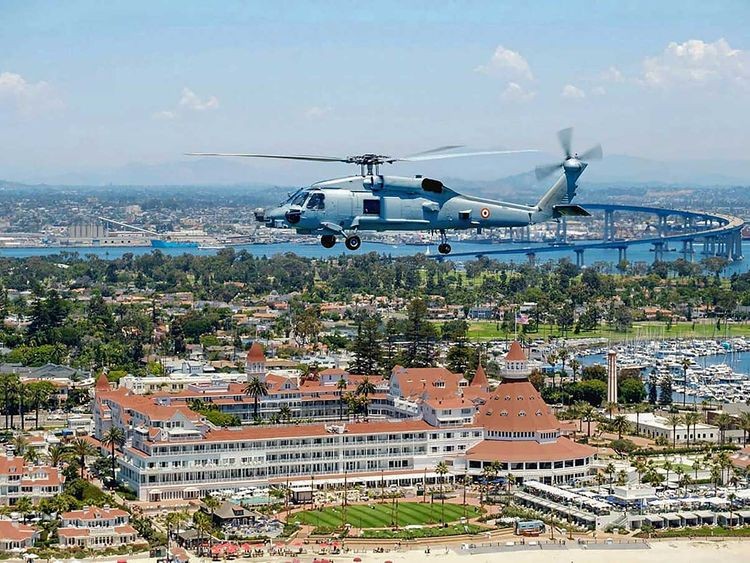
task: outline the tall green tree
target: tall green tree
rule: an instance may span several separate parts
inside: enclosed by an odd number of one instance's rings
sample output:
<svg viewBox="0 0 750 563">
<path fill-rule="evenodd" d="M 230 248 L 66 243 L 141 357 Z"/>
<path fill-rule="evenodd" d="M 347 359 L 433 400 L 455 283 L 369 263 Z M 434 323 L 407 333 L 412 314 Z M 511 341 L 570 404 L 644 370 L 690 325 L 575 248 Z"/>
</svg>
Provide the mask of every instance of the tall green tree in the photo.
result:
<svg viewBox="0 0 750 563">
<path fill-rule="evenodd" d="M 415 299 L 407 306 L 407 319 L 405 325 L 405 339 L 407 343 L 403 355 L 403 362 L 405 367 L 428 367 L 434 365 L 436 357 L 434 349 L 437 333 L 434 325 L 427 320 L 427 304 L 421 299 Z"/>
<path fill-rule="evenodd" d="M 244 389 L 245 394 L 252 397 L 254 401 L 254 417 L 256 421 L 259 420 L 259 402 L 261 398 L 267 396 L 269 392 L 267 384 L 256 376 L 254 376 Z"/>
<path fill-rule="evenodd" d="M 125 435 L 122 429 L 116 426 L 112 425 L 103 436 L 102 443 L 110 448 L 111 460 L 111 465 L 113 488 L 115 488 L 117 483 L 116 470 L 116 448 L 122 447 L 125 443 Z"/>
<path fill-rule="evenodd" d="M 357 331 L 356 335 L 352 343 L 353 361 L 349 368 L 350 373 L 359 374 L 371 375 L 379 373 L 381 366 L 381 345 L 382 339 L 381 320 L 378 315 L 370 315 L 364 312 L 360 312 L 356 317 Z"/>
</svg>

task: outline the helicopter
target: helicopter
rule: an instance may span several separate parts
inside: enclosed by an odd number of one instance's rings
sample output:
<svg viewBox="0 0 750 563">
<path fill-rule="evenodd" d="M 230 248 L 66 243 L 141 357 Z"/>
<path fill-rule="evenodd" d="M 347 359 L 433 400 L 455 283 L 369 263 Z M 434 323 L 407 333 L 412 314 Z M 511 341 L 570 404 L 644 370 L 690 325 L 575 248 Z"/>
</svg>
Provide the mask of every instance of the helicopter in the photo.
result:
<svg viewBox="0 0 750 563">
<path fill-rule="evenodd" d="M 558 138 L 565 155 L 564 161 L 535 168 L 536 178 L 542 180 L 560 169 L 561 175 L 535 205 L 524 205 L 461 194 L 439 180 L 419 175 L 412 177 L 387 176 L 380 173 L 381 165 L 402 162 L 415 162 L 462 157 L 537 152 L 531 149 L 466 152 L 449 152 L 462 147 L 458 145 L 445 146 L 403 157 L 396 157 L 371 153 L 346 157 L 303 155 L 234 153 L 186 153 L 190 156 L 209 156 L 262 158 L 325 162 L 341 162 L 360 166 L 359 174 L 318 182 L 296 191 L 276 207 L 254 210 L 255 220 L 273 228 L 294 228 L 299 234 L 318 234 L 323 247 L 332 248 L 341 237 L 347 249 L 355 252 L 363 243 L 358 233 L 362 231 L 437 231 L 440 235 L 439 254 L 451 253 L 451 246 L 447 241 L 446 231 L 503 227 L 522 227 L 567 216 L 590 216 L 586 210 L 571 202 L 576 193 L 578 179 L 587 166 L 587 160 L 601 159 L 604 154 L 599 144 L 579 155 L 572 152 L 572 127 L 558 131 Z"/>
</svg>

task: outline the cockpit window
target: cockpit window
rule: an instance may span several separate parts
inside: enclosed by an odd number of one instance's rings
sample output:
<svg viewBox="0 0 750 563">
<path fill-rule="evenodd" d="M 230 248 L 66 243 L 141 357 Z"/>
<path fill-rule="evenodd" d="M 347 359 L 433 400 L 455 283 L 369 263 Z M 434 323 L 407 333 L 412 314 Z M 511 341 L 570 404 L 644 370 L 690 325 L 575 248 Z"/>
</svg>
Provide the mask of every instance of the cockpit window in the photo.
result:
<svg viewBox="0 0 750 563">
<path fill-rule="evenodd" d="M 317 192 L 319 193 L 313 193 L 307 201 L 306 209 L 317 210 L 321 210 L 325 209 L 325 194 Z"/>
<path fill-rule="evenodd" d="M 302 206 L 308 194 L 308 192 L 303 191 L 293 197 L 290 202 L 291 205 Z"/>
</svg>

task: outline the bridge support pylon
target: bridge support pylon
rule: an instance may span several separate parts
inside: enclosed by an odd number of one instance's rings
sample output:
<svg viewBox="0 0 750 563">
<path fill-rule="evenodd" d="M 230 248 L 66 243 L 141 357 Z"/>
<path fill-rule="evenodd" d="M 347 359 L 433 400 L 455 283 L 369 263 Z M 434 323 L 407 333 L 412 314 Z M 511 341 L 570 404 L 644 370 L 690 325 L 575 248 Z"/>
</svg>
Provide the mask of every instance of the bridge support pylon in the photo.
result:
<svg viewBox="0 0 750 563">
<path fill-rule="evenodd" d="M 536 262 L 536 254 L 533 252 L 529 252 L 526 254 L 528 261 L 529 265 L 534 266 Z"/>
<path fill-rule="evenodd" d="M 682 254 L 684 260 L 690 262 L 694 262 L 694 258 L 695 252 L 693 246 L 693 239 L 684 239 L 683 242 Z"/>
<path fill-rule="evenodd" d="M 576 261 L 576 266 L 579 267 L 583 267 L 584 265 L 584 249 L 575 249 Z"/>
</svg>

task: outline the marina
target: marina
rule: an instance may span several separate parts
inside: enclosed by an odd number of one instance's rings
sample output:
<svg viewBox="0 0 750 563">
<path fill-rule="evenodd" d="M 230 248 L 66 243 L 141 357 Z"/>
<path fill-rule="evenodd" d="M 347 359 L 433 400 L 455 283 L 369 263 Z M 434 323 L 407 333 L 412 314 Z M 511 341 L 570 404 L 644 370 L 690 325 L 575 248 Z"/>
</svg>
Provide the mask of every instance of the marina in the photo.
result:
<svg viewBox="0 0 750 563">
<path fill-rule="evenodd" d="M 726 403 L 745 402 L 750 400 L 750 340 L 739 337 L 728 339 L 700 340 L 662 340 L 634 341 L 613 346 L 611 350 L 617 352 L 618 368 L 638 368 L 645 383 L 653 382 L 657 384 L 667 377 L 673 381 L 673 399 L 675 403 L 699 404 L 704 401 L 715 403 Z M 606 364 L 607 349 L 595 349 L 579 359 L 583 365 Z"/>
</svg>

